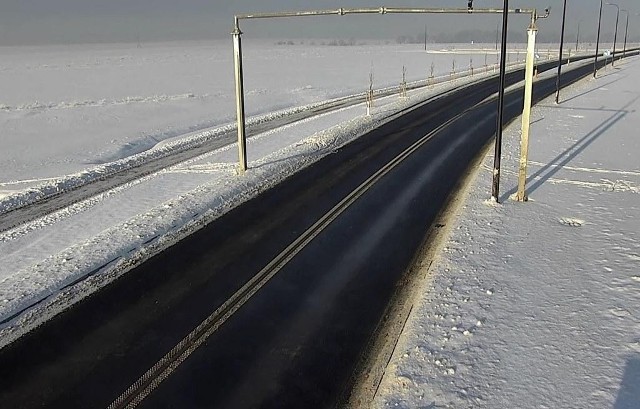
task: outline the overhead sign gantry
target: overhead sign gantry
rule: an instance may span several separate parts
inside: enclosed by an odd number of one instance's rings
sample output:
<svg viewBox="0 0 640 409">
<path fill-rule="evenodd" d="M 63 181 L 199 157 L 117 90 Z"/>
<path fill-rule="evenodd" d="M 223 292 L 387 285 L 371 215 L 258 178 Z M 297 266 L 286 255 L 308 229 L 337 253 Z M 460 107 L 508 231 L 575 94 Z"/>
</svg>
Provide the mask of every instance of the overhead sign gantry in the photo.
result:
<svg viewBox="0 0 640 409">
<path fill-rule="evenodd" d="M 545 9 L 545 15 L 539 16 L 536 9 L 508 9 L 508 0 L 505 0 L 505 9 L 485 8 L 473 8 L 473 0 L 468 0 L 468 8 L 421 8 L 399 7 L 347 8 L 342 8 L 325 10 L 291 11 L 268 13 L 239 14 L 234 16 L 234 28 L 232 33 L 233 39 L 234 53 L 237 129 L 239 153 L 239 169 L 242 174 L 247 170 L 246 139 L 246 125 L 244 95 L 243 65 L 240 20 L 324 16 L 343 16 L 353 14 L 467 14 L 504 14 L 521 14 L 530 15 L 530 24 L 527 30 L 529 34 L 529 40 L 526 67 L 527 88 L 530 88 L 533 76 L 533 72 L 536 25 L 537 18 L 545 18 L 549 15 L 549 11 Z M 525 112 L 528 118 L 531 102 L 531 90 L 527 89 L 525 93 Z M 501 77 L 504 77 L 505 58 L 503 54 L 501 65 Z M 503 96 L 505 82 L 501 81 L 501 96 Z M 506 37 L 506 24 L 503 24 L 503 38 Z M 498 123 L 498 130 L 501 136 L 502 124 Z M 502 113 L 502 105 L 498 109 Z M 526 132 L 528 136 L 528 122 Z M 501 97 L 500 104 L 503 102 Z"/>
</svg>

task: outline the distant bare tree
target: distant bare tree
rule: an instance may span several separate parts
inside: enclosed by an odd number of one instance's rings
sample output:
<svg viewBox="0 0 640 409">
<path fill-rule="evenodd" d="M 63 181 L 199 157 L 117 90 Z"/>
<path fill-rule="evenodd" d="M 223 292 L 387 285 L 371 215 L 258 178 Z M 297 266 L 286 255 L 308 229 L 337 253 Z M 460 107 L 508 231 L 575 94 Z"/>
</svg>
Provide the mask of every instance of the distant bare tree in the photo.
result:
<svg viewBox="0 0 640 409">
<path fill-rule="evenodd" d="M 402 73 L 402 81 L 400 85 L 400 97 L 402 98 L 406 98 L 407 96 L 407 92 L 406 73 L 406 68 L 403 64 Z"/>
<path fill-rule="evenodd" d="M 372 61 L 369 77 L 369 88 L 366 94 L 366 98 L 367 114 L 369 117 L 371 114 L 371 110 L 373 106 L 374 95 L 373 86 L 374 78 L 373 67 L 373 63 Z"/>
<path fill-rule="evenodd" d="M 435 63 L 432 61 L 430 68 L 430 74 L 428 78 L 428 85 L 431 85 L 433 81 L 434 77 L 435 67 Z"/>
</svg>

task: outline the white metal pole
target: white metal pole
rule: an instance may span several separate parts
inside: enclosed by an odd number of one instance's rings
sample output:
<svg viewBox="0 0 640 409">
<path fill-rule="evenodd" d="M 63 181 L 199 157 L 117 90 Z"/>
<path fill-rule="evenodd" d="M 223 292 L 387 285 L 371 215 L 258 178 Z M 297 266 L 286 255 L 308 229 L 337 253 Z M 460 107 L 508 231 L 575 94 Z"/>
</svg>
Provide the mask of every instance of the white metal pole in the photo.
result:
<svg viewBox="0 0 640 409">
<path fill-rule="evenodd" d="M 525 85 L 524 106 L 522 118 L 521 153 L 519 168 L 518 188 L 517 197 L 517 201 L 527 201 L 526 188 L 527 167 L 528 157 L 530 118 L 532 99 L 532 91 L 534 71 L 534 56 L 537 29 L 533 21 L 528 30 L 528 40 L 527 55 L 525 77 Z"/>
<path fill-rule="evenodd" d="M 239 157 L 239 170 L 242 175 L 247 169 L 246 141 L 245 126 L 245 111 L 244 102 L 243 79 L 242 59 L 241 36 L 242 33 L 239 28 L 237 19 L 234 30 L 232 33 L 233 38 L 234 54 L 235 79 L 237 126 Z"/>
</svg>

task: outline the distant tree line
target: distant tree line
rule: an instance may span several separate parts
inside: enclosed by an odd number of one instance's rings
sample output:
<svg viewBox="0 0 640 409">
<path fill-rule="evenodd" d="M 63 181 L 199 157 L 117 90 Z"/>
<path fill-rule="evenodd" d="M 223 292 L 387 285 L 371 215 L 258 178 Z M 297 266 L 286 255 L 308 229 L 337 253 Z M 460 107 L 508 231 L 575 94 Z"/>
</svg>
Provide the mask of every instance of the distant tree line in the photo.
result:
<svg viewBox="0 0 640 409">
<path fill-rule="evenodd" d="M 469 43 L 473 42 L 478 43 L 495 43 L 496 39 L 496 34 L 501 35 L 497 30 L 468 29 L 452 33 L 440 33 L 433 35 L 427 33 L 427 43 Z M 548 31 L 540 30 L 537 35 L 536 40 L 539 43 L 558 43 L 560 39 L 560 33 L 554 30 Z M 396 43 L 401 44 L 417 44 L 424 43 L 426 34 L 422 31 L 414 35 L 401 35 L 396 38 Z M 525 30 L 509 30 L 508 39 L 509 43 L 527 43 L 527 34 Z M 581 44 L 595 42 L 595 35 L 587 34 L 582 34 L 579 39 Z M 576 31 L 572 32 L 568 30 L 565 33 L 565 41 L 571 42 L 575 42 L 576 36 Z M 613 32 L 603 32 L 600 39 L 604 43 L 613 39 Z"/>
<path fill-rule="evenodd" d="M 496 31 L 483 30 L 479 29 L 468 29 L 452 33 L 441 33 L 433 35 L 427 35 L 427 42 L 430 43 L 494 43 L 496 40 Z M 401 35 L 396 38 L 396 43 L 401 44 L 409 44 L 424 43 L 426 35 L 422 32 L 415 35 Z M 508 36 L 509 42 L 518 43 L 527 43 L 527 34 L 523 31 L 509 31 Z M 539 33 L 536 40 L 543 43 L 557 41 L 553 35 Z"/>
<path fill-rule="evenodd" d="M 313 46 L 317 45 L 326 46 L 340 46 L 340 47 L 361 45 L 365 45 L 368 43 L 361 41 L 357 41 L 353 38 L 345 40 L 345 39 L 319 40 L 312 40 L 308 41 L 308 44 Z M 297 41 L 289 40 L 281 40 L 274 43 L 277 45 L 285 45 L 290 46 L 298 44 L 299 45 L 304 45 L 306 41 L 302 40 Z"/>
<path fill-rule="evenodd" d="M 496 42 L 496 35 L 500 36 L 501 33 L 496 30 L 469 29 L 451 33 L 440 33 L 433 35 L 427 33 L 427 42 L 433 44 L 462 43 L 473 43 L 492 44 Z M 353 38 L 347 39 L 328 39 L 322 40 L 318 39 L 296 40 L 279 40 L 274 44 L 282 46 L 304 45 L 337 46 L 343 47 L 348 46 L 365 45 L 372 42 L 377 43 L 391 44 L 394 40 L 357 40 Z M 395 43 L 400 44 L 423 44 L 425 40 L 425 33 L 423 31 L 413 35 L 401 35 L 395 38 Z M 536 40 L 538 44 L 553 44 L 559 42 L 559 32 L 549 31 L 539 31 Z M 526 44 L 527 40 L 527 34 L 525 30 L 510 30 L 508 34 L 508 42 L 513 43 Z M 566 32 L 564 41 L 568 44 L 575 44 L 576 33 Z M 588 35 L 580 37 L 580 44 L 591 43 L 596 41 Z M 610 33 L 603 33 L 601 40 L 602 44 L 606 43 Z M 610 37 L 613 38 L 612 32 Z"/>
</svg>

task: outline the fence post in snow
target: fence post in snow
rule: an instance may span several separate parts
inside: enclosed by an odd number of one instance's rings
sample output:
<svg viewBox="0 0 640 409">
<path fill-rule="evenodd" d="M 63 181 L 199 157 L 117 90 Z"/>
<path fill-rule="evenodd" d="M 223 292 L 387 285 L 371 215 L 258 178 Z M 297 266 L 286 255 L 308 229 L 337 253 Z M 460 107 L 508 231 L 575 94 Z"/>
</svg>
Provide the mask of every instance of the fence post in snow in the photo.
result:
<svg viewBox="0 0 640 409">
<path fill-rule="evenodd" d="M 428 79 L 428 85 L 430 85 L 433 83 L 435 68 L 435 63 L 432 61 L 430 68 L 430 75 Z"/>
<path fill-rule="evenodd" d="M 236 17 L 234 31 L 230 34 L 233 36 L 235 79 L 237 126 L 239 157 L 239 170 L 242 175 L 247 169 L 246 141 L 245 124 L 245 112 L 244 101 L 243 78 L 242 59 L 241 36 L 242 33 L 239 27 L 238 20 Z"/>
<path fill-rule="evenodd" d="M 374 78 L 373 69 L 373 63 L 372 65 L 369 76 L 369 88 L 366 95 L 366 97 L 367 116 L 371 116 L 371 109 L 373 105 L 373 96 L 374 98 L 373 83 Z"/>
<path fill-rule="evenodd" d="M 407 97 L 407 93 L 406 74 L 406 68 L 404 65 L 402 69 L 403 70 L 402 77 L 402 81 L 400 85 L 400 96 L 401 98 L 405 98 Z"/>
<path fill-rule="evenodd" d="M 532 89 L 534 73 L 535 45 L 537 30 L 534 20 L 531 24 L 527 31 L 528 35 L 528 42 L 526 59 L 525 82 L 525 88 L 524 105 L 522 117 L 521 150 L 519 165 L 518 189 L 516 197 L 517 201 L 527 201 L 526 188 L 527 167 L 528 157 L 529 136 L 530 124 L 530 116 L 532 96 Z"/>
</svg>

